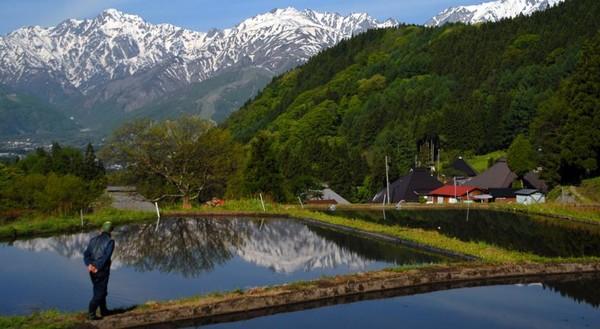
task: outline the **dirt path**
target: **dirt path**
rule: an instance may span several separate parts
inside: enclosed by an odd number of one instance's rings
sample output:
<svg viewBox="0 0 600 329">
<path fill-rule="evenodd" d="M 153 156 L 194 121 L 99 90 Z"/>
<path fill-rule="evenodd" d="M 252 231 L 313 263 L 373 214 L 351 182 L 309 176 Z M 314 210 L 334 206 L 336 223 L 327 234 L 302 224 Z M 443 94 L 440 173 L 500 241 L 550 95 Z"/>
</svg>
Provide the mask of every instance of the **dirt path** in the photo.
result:
<svg viewBox="0 0 600 329">
<path fill-rule="evenodd" d="M 267 288 L 257 288 L 243 292 L 231 293 L 221 296 L 216 295 L 185 301 L 146 305 L 126 313 L 109 317 L 98 322 L 86 323 L 87 327 L 96 328 L 174 328 L 183 323 L 210 323 L 240 319 L 326 305 L 342 300 L 357 301 L 372 295 L 385 297 L 386 292 L 392 295 L 394 290 L 403 289 L 417 289 L 415 291 L 429 291 L 473 285 L 501 280 L 521 280 L 526 283 L 528 278 L 538 280 L 540 276 L 581 273 L 600 273 L 600 262 L 583 264 L 575 263 L 489 265 L 475 264 L 466 264 L 450 266 L 434 266 L 427 268 L 402 271 L 383 271 L 326 278 L 306 283 L 285 285 Z"/>
</svg>

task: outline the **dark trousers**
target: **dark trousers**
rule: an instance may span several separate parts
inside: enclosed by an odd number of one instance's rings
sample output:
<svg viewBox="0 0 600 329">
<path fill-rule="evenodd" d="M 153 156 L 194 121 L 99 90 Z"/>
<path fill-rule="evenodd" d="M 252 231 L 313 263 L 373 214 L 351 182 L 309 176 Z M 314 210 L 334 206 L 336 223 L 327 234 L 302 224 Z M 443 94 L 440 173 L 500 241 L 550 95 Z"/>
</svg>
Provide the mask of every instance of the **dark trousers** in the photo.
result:
<svg viewBox="0 0 600 329">
<path fill-rule="evenodd" d="M 89 315 L 96 314 L 96 309 L 100 308 L 101 315 L 108 315 L 108 309 L 107 311 L 106 301 L 109 277 L 110 275 L 110 271 L 100 271 L 96 273 L 90 273 L 90 277 L 93 285 L 93 296 L 89 304 Z"/>
</svg>

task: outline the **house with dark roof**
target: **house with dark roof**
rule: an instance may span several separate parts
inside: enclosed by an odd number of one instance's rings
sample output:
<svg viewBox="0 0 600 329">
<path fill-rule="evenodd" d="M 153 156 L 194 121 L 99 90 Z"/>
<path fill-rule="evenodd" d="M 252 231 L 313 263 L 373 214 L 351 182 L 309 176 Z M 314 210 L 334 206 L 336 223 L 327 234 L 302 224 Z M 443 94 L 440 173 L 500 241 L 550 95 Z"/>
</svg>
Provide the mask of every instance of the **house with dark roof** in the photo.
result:
<svg viewBox="0 0 600 329">
<path fill-rule="evenodd" d="M 466 180 L 463 184 L 477 187 L 481 189 L 486 190 L 493 188 L 510 188 L 514 181 L 519 177 L 511 171 L 505 159 L 500 159 L 491 167 L 482 173 L 470 179 Z"/>
<path fill-rule="evenodd" d="M 452 204 L 467 200 L 476 200 L 475 196 L 483 194 L 482 190 L 478 188 L 473 186 L 457 185 L 446 185 L 432 191 L 428 195 L 428 203 L 447 204 Z"/>
<path fill-rule="evenodd" d="M 534 189 L 538 190 L 543 193 L 547 193 L 548 191 L 548 187 L 545 181 L 541 180 L 535 172 L 531 171 L 526 174 L 525 174 L 523 178 L 523 182 L 526 188 Z"/>
<path fill-rule="evenodd" d="M 324 189 L 316 191 L 312 191 L 311 195 L 306 201 L 307 204 L 324 204 L 329 205 L 333 204 L 334 205 L 338 204 L 343 205 L 347 205 L 352 204 L 329 187 L 325 187 Z"/>
<path fill-rule="evenodd" d="M 502 203 L 512 203 L 516 202 L 516 196 L 515 192 L 517 191 L 516 189 L 508 188 L 492 188 L 488 189 L 488 194 L 492 196 L 492 200 L 495 202 Z"/>
<path fill-rule="evenodd" d="M 426 197 L 430 192 L 444 185 L 430 174 L 429 169 L 422 168 L 412 169 L 409 174 L 400 178 L 391 184 L 390 185 L 389 199 L 387 193 L 387 187 L 385 187 L 374 196 L 372 200 L 373 203 L 384 203 L 384 197 L 387 203 L 387 199 L 392 203 L 397 203 L 401 201 L 408 202 L 418 202 L 420 196 Z"/>
<path fill-rule="evenodd" d="M 463 174 L 463 176 L 470 177 L 475 177 L 477 174 L 475 170 L 461 157 L 459 157 L 453 161 L 450 165 L 450 169 L 451 168 Z"/>
</svg>

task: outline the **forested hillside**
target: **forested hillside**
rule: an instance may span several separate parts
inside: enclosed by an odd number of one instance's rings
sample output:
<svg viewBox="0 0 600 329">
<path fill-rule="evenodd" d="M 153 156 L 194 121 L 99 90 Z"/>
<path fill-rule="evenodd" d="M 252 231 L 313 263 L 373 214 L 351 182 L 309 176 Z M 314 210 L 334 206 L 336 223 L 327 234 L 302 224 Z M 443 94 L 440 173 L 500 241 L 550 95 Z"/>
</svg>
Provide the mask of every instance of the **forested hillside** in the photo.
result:
<svg viewBox="0 0 600 329">
<path fill-rule="evenodd" d="M 290 198 L 315 183 L 327 183 L 343 195 L 356 201 L 365 199 L 383 185 L 385 155 L 391 158 L 391 179 L 404 174 L 417 160 L 423 165 L 436 158 L 439 148 L 443 157 L 465 152 L 478 154 L 507 148 L 518 134 L 525 134 L 539 154 L 538 164 L 544 168 L 542 175 L 553 183 L 597 175 L 600 150 L 599 94 L 600 90 L 600 2 L 596 0 L 567 0 L 564 4 L 531 16 L 472 26 L 457 24 L 436 28 L 409 26 L 368 31 L 316 56 L 305 65 L 274 79 L 258 96 L 229 118 L 225 124 L 239 141 L 248 142 L 251 154 L 245 173 L 249 191 L 270 191 L 281 198 Z M 277 190 L 283 181 L 289 188 Z"/>
<path fill-rule="evenodd" d="M 42 136 L 55 133 L 59 133 L 64 134 L 70 132 L 76 132 L 77 128 L 76 124 L 70 120 L 62 113 L 52 106 L 32 96 L 18 93 L 14 93 L 0 85 L 0 136 L 15 136 L 31 134 L 38 134 Z"/>
</svg>

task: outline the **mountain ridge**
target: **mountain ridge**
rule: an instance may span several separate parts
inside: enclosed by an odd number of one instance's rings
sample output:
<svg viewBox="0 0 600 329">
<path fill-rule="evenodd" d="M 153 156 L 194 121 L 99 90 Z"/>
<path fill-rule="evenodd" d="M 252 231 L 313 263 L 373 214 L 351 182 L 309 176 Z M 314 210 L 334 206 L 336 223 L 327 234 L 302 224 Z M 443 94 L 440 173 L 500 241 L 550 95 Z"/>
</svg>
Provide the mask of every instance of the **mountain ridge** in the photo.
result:
<svg viewBox="0 0 600 329">
<path fill-rule="evenodd" d="M 50 102 L 71 109 L 68 114 L 81 121 L 83 125 L 94 124 L 98 120 L 97 108 L 111 108 L 111 115 L 132 112 L 193 83 L 201 82 L 219 75 L 221 71 L 254 67 L 270 71 L 273 76 L 301 64 L 322 50 L 365 30 L 393 26 L 398 22 L 391 20 L 381 22 L 365 14 L 344 15 L 307 10 L 302 11 L 289 7 L 251 17 L 228 29 L 198 32 L 167 24 L 150 24 L 139 16 L 123 13 L 114 9 L 106 9 L 96 17 L 84 20 L 68 19 L 52 27 L 44 28 L 37 26 L 21 28 L 0 38 L 0 83 L 23 92 L 28 92 Z"/>
</svg>

